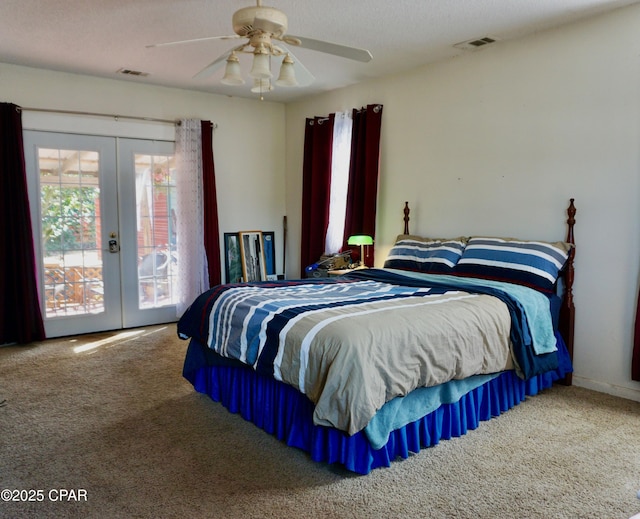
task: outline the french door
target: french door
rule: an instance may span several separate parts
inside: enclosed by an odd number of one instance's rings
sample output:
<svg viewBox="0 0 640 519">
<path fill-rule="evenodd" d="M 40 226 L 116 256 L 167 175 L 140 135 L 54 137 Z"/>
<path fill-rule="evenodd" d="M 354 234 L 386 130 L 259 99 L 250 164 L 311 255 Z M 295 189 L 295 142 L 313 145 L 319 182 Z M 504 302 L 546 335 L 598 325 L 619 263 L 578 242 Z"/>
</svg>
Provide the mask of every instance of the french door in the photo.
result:
<svg viewBox="0 0 640 519">
<path fill-rule="evenodd" d="M 47 338 L 175 321 L 177 256 L 176 252 L 174 144 L 169 142 L 31 131 L 25 131 L 24 144 L 38 273 L 41 303 Z"/>
</svg>

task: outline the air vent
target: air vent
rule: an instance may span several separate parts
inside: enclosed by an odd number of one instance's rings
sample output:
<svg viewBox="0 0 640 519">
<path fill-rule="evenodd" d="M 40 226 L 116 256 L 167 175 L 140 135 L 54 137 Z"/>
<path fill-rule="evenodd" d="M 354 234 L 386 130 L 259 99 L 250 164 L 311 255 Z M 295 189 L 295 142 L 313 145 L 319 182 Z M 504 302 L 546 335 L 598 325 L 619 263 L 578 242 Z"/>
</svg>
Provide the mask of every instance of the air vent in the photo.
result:
<svg viewBox="0 0 640 519">
<path fill-rule="evenodd" d="M 118 70 L 117 69 L 117 73 L 125 75 L 134 76 L 145 77 L 149 75 L 148 73 L 129 69 L 122 68 Z"/>
<path fill-rule="evenodd" d="M 475 50 L 483 47 L 493 43 L 497 41 L 495 38 L 487 36 L 485 37 L 458 43 L 453 46 L 464 50 Z"/>
</svg>

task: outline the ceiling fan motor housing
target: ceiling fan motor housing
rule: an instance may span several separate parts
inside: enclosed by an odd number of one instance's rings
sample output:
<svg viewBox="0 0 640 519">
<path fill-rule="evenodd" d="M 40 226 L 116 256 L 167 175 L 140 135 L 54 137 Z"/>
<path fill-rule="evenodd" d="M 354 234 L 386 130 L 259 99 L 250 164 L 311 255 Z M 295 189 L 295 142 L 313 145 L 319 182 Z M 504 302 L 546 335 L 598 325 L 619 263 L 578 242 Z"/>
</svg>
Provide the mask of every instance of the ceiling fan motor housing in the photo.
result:
<svg viewBox="0 0 640 519">
<path fill-rule="evenodd" d="M 271 7 L 255 6 L 240 9 L 233 14 L 232 23 L 234 32 L 240 36 L 245 37 L 257 29 L 268 32 L 275 36 L 281 36 L 287 31 L 287 16 L 281 11 Z M 257 25 L 254 20 L 259 20 Z"/>
</svg>

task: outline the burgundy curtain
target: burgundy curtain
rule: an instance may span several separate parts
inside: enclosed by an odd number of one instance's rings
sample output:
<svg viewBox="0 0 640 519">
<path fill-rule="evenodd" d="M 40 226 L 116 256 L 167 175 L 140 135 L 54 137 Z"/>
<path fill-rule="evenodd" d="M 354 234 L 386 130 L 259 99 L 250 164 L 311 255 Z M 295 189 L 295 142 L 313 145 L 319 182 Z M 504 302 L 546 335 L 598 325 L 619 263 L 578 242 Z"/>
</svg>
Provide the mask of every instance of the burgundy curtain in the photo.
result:
<svg viewBox="0 0 640 519">
<path fill-rule="evenodd" d="M 305 276 L 305 267 L 317 261 L 324 252 L 325 239 L 329 218 L 329 210 L 333 130 L 335 113 L 327 117 L 317 117 L 306 120 L 303 167 L 303 180 L 301 244 L 301 277 Z"/>
<path fill-rule="evenodd" d="M 635 323 L 634 338 L 634 344 L 632 360 L 632 380 L 636 381 L 640 381 L 640 294 L 639 292 L 636 313 Z"/>
<path fill-rule="evenodd" d="M 8 103 L 0 103 L 0 252 L 0 323 L 0 344 L 13 343 L 23 344 L 44 339 L 45 335 L 39 300 L 36 273 L 36 262 L 34 252 L 24 157 L 21 114 L 18 106 Z"/>
<path fill-rule="evenodd" d="M 213 124 L 209 121 L 201 121 L 202 141 L 203 194 L 204 206 L 204 243 L 208 265 L 209 283 L 211 287 L 221 284 L 221 270 L 219 228 L 218 218 L 217 195 L 215 177 L 215 171 L 213 157 L 213 147 L 212 143 L 213 131 Z"/>
<path fill-rule="evenodd" d="M 375 227 L 378 183 L 382 105 L 367 105 L 366 109 L 353 110 L 353 121 L 351 159 L 345 223 L 345 243 L 350 235 L 369 235 L 375 238 Z M 374 260 L 373 247 L 370 247 L 365 261 L 367 266 L 373 266 Z M 353 251 L 359 255 L 359 251 Z"/>
</svg>

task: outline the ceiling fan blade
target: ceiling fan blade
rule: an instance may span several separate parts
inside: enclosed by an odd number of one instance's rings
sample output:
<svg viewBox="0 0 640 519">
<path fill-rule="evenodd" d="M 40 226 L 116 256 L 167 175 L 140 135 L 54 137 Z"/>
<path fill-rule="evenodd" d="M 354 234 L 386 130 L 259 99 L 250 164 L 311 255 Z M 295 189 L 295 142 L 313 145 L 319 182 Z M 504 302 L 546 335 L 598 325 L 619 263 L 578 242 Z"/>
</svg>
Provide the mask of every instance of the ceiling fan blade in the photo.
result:
<svg viewBox="0 0 640 519">
<path fill-rule="evenodd" d="M 237 35 L 229 35 L 227 36 L 219 36 L 205 37 L 193 39 L 177 41 L 161 43 L 146 45 L 146 48 L 164 47 L 168 46 L 179 45 L 183 44 L 200 42 L 212 40 L 221 40 L 236 39 L 241 37 Z"/>
<path fill-rule="evenodd" d="M 369 62 L 372 58 L 372 54 L 367 50 L 328 42 L 304 37 L 287 35 L 300 41 L 300 47 L 334 55 L 361 62 Z"/>
</svg>

